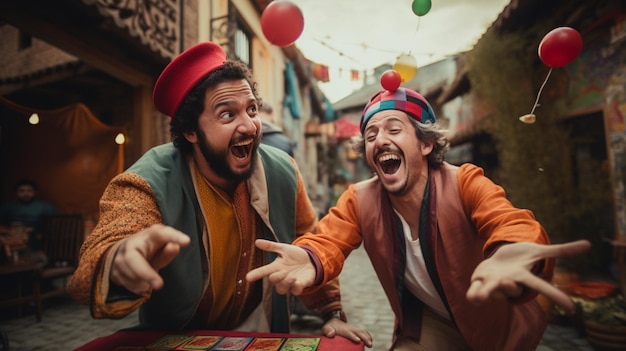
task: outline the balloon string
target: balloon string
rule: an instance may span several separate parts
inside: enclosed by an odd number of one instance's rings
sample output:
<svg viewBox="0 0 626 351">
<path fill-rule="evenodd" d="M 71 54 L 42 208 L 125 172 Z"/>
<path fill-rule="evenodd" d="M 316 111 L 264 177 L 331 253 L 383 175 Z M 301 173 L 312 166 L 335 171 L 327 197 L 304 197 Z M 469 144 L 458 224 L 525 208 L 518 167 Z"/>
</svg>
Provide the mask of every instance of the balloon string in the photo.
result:
<svg viewBox="0 0 626 351">
<path fill-rule="evenodd" d="M 418 30 L 420 25 L 421 19 L 421 18 L 422 17 L 418 16 L 417 24 L 414 36 L 413 42 L 416 42 Z M 412 50 L 409 50 L 408 54 L 411 55 Z"/>
<path fill-rule="evenodd" d="M 543 83 L 540 88 L 534 105 L 530 113 L 531 114 L 533 114 L 536 107 L 537 107 L 538 101 L 542 91 L 548 80 L 552 71 L 552 69 L 551 67 Z"/>
</svg>

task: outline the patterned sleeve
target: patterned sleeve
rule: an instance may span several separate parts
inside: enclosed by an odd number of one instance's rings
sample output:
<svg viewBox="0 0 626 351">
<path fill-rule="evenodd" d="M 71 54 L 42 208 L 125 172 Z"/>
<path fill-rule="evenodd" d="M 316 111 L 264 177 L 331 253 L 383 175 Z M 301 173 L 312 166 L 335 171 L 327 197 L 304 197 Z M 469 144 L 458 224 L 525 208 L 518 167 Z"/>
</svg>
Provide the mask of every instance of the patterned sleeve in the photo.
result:
<svg viewBox="0 0 626 351">
<path fill-rule="evenodd" d="M 133 311 L 142 303 L 144 299 L 137 299 L 107 303 L 106 299 L 108 292 L 110 267 L 112 260 L 109 254 L 115 252 L 115 245 L 125 238 L 150 226 L 157 223 L 162 223 L 162 217 L 149 184 L 141 177 L 133 173 L 122 173 L 114 178 L 106 188 L 100 200 L 100 215 L 97 225 L 81 247 L 79 265 L 68 284 L 68 290 L 73 298 L 80 303 L 91 306 L 94 318 L 120 318 Z"/>
</svg>

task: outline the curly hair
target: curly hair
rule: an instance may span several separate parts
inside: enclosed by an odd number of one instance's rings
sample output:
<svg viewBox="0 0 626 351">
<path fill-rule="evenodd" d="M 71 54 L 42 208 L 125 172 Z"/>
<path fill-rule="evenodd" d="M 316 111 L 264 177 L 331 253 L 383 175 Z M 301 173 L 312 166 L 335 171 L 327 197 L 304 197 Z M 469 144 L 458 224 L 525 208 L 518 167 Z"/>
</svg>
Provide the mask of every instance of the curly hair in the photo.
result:
<svg viewBox="0 0 626 351">
<path fill-rule="evenodd" d="M 418 141 L 428 144 L 433 144 L 433 151 L 427 156 L 427 160 L 430 167 L 434 168 L 438 168 L 443 164 L 445 154 L 450 148 L 450 143 L 446 135 L 447 131 L 441 128 L 438 124 L 429 122 L 421 123 L 411 117 L 409 119 L 414 127 Z M 350 142 L 354 151 L 361 156 L 365 156 L 365 140 L 361 134 L 358 134 L 351 138 Z"/>
<path fill-rule="evenodd" d="M 259 105 L 262 105 L 262 100 L 258 94 L 257 83 L 253 76 L 251 71 L 248 66 L 239 61 L 229 60 L 222 66 L 210 73 L 195 86 L 191 90 L 186 96 L 170 122 L 170 133 L 173 144 L 184 153 L 191 153 L 192 149 L 192 144 L 184 137 L 183 133 L 197 131 L 198 127 L 198 119 L 204 110 L 205 98 L 205 94 L 208 89 L 222 82 L 245 79 L 250 86 L 253 94 L 257 100 Z"/>
</svg>

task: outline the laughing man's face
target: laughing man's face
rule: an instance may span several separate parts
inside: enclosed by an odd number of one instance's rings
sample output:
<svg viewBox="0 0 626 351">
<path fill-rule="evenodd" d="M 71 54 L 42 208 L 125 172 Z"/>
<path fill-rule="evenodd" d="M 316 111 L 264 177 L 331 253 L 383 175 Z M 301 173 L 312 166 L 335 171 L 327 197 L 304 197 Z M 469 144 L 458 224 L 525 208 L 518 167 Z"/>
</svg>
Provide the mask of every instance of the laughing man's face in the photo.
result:
<svg viewBox="0 0 626 351">
<path fill-rule="evenodd" d="M 432 146 L 428 146 L 418 140 L 414 126 L 405 112 L 396 110 L 383 110 L 373 115 L 368 122 L 364 131 L 365 147 L 365 157 L 369 166 L 378 176 L 383 186 L 389 193 L 401 195 L 413 188 L 417 183 L 423 171 L 428 169 L 426 156 L 432 151 Z"/>
</svg>

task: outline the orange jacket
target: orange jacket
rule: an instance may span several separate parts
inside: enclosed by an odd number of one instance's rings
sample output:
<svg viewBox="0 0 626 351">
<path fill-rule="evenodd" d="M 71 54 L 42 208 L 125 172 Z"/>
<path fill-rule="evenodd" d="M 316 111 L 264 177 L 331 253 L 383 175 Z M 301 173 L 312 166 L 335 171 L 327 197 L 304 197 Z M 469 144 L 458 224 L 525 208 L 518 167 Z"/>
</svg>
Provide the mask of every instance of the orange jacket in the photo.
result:
<svg viewBox="0 0 626 351">
<path fill-rule="evenodd" d="M 481 306 L 475 306 L 467 301 L 465 295 L 470 283 L 470 278 L 476 266 L 503 243 L 526 241 L 544 244 L 549 244 L 548 236 L 529 210 L 515 208 L 506 198 L 504 190 L 484 176 L 481 168 L 467 164 L 458 168 L 445 163 L 440 169 L 431 169 L 429 223 L 431 227 L 427 247 L 423 248 L 432 259 L 426 262 L 427 267 L 433 268 L 443 294 L 442 298 L 459 330 L 471 347 L 476 350 L 534 350 L 542 337 L 546 324 L 543 313 L 538 304 L 532 298 L 536 295 L 530 292 L 514 303 L 507 301 L 497 301 Z M 326 217 L 321 220 L 316 235 L 306 235 L 296 240 L 293 244 L 309 246 L 317 253 L 324 270 L 324 281 L 331 279 L 339 273 L 348 254 L 363 242 L 396 317 L 395 338 L 407 332 L 409 320 L 421 316 L 421 304 L 418 310 L 407 310 L 402 305 L 397 287 L 402 265 L 398 249 L 403 244 L 393 232 L 397 223 L 391 223 L 385 213 L 392 213 L 385 191 L 376 177 L 349 187 Z M 540 276 L 547 280 L 551 278 L 553 263 L 550 259 L 545 263 Z M 416 208 L 416 217 L 421 212 Z"/>
</svg>

